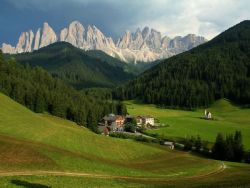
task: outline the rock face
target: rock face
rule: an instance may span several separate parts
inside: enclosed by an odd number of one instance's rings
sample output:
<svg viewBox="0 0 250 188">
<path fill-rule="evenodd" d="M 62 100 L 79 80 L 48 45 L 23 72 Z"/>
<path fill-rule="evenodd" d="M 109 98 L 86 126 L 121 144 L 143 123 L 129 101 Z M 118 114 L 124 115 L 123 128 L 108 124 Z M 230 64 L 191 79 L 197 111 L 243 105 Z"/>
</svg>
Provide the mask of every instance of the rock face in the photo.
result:
<svg viewBox="0 0 250 188">
<path fill-rule="evenodd" d="M 60 41 L 64 41 L 68 42 L 77 47 L 82 48 L 84 43 L 84 34 L 85 30 L 83 26 L 80 22 L 75 21 L 71 23 L 68 28 L 63 28 L 60 34 Z"/>
<path fill-rule="evenodd" d="M 35 41 L 34 46 L 34 50 L 35 50 L 39 49 L 40 43 L 41 33 L 41 29 L 39 28 L 36 33 Z"/>
<path fill-rule="evenodd" d="M 48 24 L 48 23 L 45 22 L 43 26 L 41 38 L 39 48 L 41 48 L 53 43 L 57 41 L 57 36 L 54 31 Z"/>
<path fill-rule="evenodd" d="M 56 35 L 55 31 L 45 22 L 42 28 L 39 28 L 35 34 L 31 31 L 21 33 L 16 47 L 12 47 L 11 45 L 3 43 L 2 46 L 2 52 L 11 54 L 16 53 L 30 52 L 51 44 L 58 41 L 63 41 L 68 42 L 77 47 L 84 50 L 101 50 L 110 55 L 126 62 L 133 62 L 135 63 L 139 61 L 148 62 L 169 57 L 188 50 L 201 44 L 207 40 L 203 37 L 192 34 L 182 37 L 178 36 L 172 39 L 167 36 L 162 36 L 161 33 L 152 28 L 150 31 L 149 27 L 145 27 L 142 31 L 139 27 L 134 34 L 129 31 L 126 31 L 123 36 L 120 37 L 115 44 L 112 38 L 105 36 L 96 26 L 88 26 L 86 29 L 79 21 L 74 21 L 68 26 L 60 31 L 59 35 Z"/>
<path fill-rule="evenodd" d="M 13 47 L 9 44 L 3 43 L 2 46 L 3 53 L 13 54 L 17 52 L 16 51 L 15 47 Z"/>
<path fill-rule="evenodd" d="M 16 49 L 17 53 L 28 52 L 29 52 L 33 49 L 32 46 L 33 41 L 34 37 L 34 33 L 30 30 L 29 32 L 25 32 L 21 33 L 21 34 L 19 38 L 18 42 L 16 46 Z"/>
</svg>

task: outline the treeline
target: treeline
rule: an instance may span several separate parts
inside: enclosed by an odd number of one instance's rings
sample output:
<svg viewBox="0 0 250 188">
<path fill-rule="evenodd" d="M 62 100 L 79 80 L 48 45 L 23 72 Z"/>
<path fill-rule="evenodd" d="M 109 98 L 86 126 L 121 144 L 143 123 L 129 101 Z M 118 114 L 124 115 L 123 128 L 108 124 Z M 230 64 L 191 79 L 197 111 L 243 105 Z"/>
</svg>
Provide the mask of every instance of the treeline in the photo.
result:
<svg viewBox="0 0 250 188">
<path fill-rule="evenodd" d="M 33 111 L 39 113 L 46 111 L 53 115 L 71 120 L 94 131 L 97 131 L 97 124 L 100 118 L 109 113 L 126 114 L 126 107 L 120 102 L 113 102 L 110 90 L 97 90 L 77 91 L 71 87 L 68 86 L 61 81 L 53 77 L 45 70 L 39 67 L 32 68 L 26 64 L 25 66 L 18 64 L 11 60 L 6 61 L 3 57 L 1 50 L 0 52 L 0 92 L 1 92 L 9 96 L 16 101 L 24 105 Z"/>
<path fill-rule="evenodd" d="M 184 147 L 183 149 L 187 151 L 195 151 L 209 157 L 219 160 L 231 161 L 236 162 L 240 162 L 244 161 L 245 162 L 250 163 L 250 151 L 246 151 L 243 146 L 242 141 L 242 135 L 240 131 L 237 131 L 233 134 L 229 134 L 225 136 L 221 133 L 218 133 L 215 142 L 210 150 L 209 143 L 205 141 L 204 141 L 199 137 L 201 136 L 187 138 L 183 141 Z"/>
<path fill-rule="evenodd" d="M 245 105 L 250 104 L 250 21 L 245 21 L 226 31 L 214 39 L 200 46 L 189 51 L 163 61 L 134 80 L 129 82 L 123 86 L 118 88 L 114 92 L 114 97 L 121 99 L 138 99 L 146 103 L 151 103 L 160 105 L 165 107 L 193 109 L 199 107 L 208 106 L 216 100 L 223 98 L 227 98 L 233 101 L 233 102 Z"/>
<path fill-rule="evenodd" d="M 234 135 L 232 134 L 227 135 L 225 139 L 223 135 L 224 134 L 219 133 L 217 136 L 215 143 L 212 149 L 212 153 L 214 158 L 217 159 L 222 160 L 235 161 L 239 162 L 243 160 L 244 154 L 245 153 L 244 150 L 242 142 L 242 136 L 240 131 L 236 131 Z"/>
</svg>

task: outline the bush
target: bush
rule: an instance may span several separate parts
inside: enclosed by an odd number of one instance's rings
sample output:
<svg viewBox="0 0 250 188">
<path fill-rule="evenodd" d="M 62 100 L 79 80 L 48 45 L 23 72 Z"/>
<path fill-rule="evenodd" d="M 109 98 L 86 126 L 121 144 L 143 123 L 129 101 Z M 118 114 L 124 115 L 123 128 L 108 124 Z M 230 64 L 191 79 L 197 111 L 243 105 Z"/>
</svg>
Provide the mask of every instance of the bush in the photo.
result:
<svg viewBox="0 0 250 188">
<path fill-rule="evenodd" d="M 192 150 L 193 144 L 193 139 L 191 138 L 189 139 L 185 139 L 184 142 L 184 148 L 182 148 L 186 151 L 188 151 Z"/>
<path fill-rule="evenodd" d="M 124 130 L 127 132 L 132 132 L 132 133 L 136 132 L 136 125 L 135 125 L 132 123 L 127 123 L 126 125 L 125 123 Z"/>
</svg>

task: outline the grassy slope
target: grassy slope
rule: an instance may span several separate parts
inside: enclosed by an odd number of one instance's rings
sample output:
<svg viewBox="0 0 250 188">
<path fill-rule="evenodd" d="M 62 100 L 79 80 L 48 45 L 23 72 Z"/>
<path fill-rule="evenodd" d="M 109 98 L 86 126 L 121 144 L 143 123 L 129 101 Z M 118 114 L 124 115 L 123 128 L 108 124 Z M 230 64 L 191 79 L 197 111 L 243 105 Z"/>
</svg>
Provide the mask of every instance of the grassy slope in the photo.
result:
<svg viewBox="0 0 250 188">
<path fill-rule="evenodd" d="M 204 108 L 196 111 L 187 111 L 167 109 L 160 109 L 155 107 L 155 105 L 138 104 L 131 101 L 126 101 L 127 107 L 130 114 L 137 115 L 151 115 L 155 117 L 160 120 L 160 122 L 170 126 L 156 130 L 152 130 L 148 132 L 154 133 L 163 134 L 169 137 L 183 138 L 186 136 L 195 136 L 199 134 L 203 140 L 207 140 L 213 142 L 218 132 L 227 133 L 232 133 L 236 130 L 241 130 L 243 137 L 243 141 L 246 148 L 249 149 L 250 147 L 250 109 L 242 109 L 232 105 L 229 101 L 225 100 L 219 100 L 211 106 L 208 110 L 211 111 L 213 116 L 214 116 L 215 120 L 205 120 L 200 118 L 204 116 Z"/>
<path fill-rule="evenodd" d="M 54 117 L 48 115 L 36 114 L 23 107 L 0 93 L 0 172 L 13 171 L 26 171 L 39 170 L 62 171 L 70 171 L 103 174 L 109 174 L 135 176 L 165 177 L 162 181 L 148 180 L 125 179 L 121 180 L 117 179 L 99 179 L 87 177 L 58 177 L 54 176 L 0 177 L 0 184 L 4 187 L 20 187 L 20 185 L 27 187 L 66 187 L 70 186 L 79 187 L 85 186 L 90 187 L 94 186 L 109 187 L 128 187 L 153 186 L 157 185 L 165 187 L 170 186 L 183 187 L 183 180 L 173 181 L 169 181 L 169 179 L 192 175 L 200 175 L 217 169 L 220 162 L 199 158 L 186 153 L 175 151 L 170 151 L 165 148 L 142 144 L 132 141 L 115 139 L 107 137 L 96 135 L 83 128 L 78 127 L 74 123 Z M 211 188 L 220 183 L 226 183 L 241 172 L 244 174 L 237 178 L 239 185 L 249 185 L 246 179 L 249 179 L 249 166 L 245 165 L 239 169 L 232 165 L 222 174 L 222 178 L 214 178 L 220 176 L 213 176 L 213 180 L 206 181 L 206 178 L 199 178 L 184 181 L 188 188 L 194 185 L 211 184 Z"/>
<path fill-rule="evenodd" d="M 78 126 L 71 122 L 47 115 L 35 114 L 19 104 L 14 102 L 4 95 L 0 94 L 0 136 L 2 159 L 10 158 L 9 162 L 0 163 L 0 169 L 35 169 L 35 168 L 91 172 L 100 173 L 105 173 L 127 175 L 159 176 L 171 176 L 181 172 L 181 175 L 192 175 L 197 173 L 201 173 L 212 170 L 218 167 L 218 163 L 214 161 L 202 159 L 183 152 L 174 152 L 170 151 L 165 148 L 148 145 L 129 140 L 116 139 L 94 134 L 86 129 Z M 34 165 L 28 165 L 25 161 L 31 160 L 32 156 L 42 159 L 39 161 L 34 161 Z M 18 154 L 18 158 L 21 162 L 15 162 L 16 158 L 16 154 Z M 175 158 L 175 164 L 168 162 Z M 182 167 L 186 167 L 184 171 Z"/>
</svg>

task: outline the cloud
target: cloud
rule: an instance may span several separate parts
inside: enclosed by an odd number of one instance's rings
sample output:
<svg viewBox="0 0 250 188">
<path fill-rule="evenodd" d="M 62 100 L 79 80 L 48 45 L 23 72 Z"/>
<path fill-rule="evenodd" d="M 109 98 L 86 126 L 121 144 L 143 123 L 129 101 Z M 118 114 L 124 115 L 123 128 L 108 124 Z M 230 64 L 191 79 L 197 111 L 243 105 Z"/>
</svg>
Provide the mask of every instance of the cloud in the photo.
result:
<svg viewBox="0 0 250 188">
<path fill-rule="evenodd" d="M 172 37 L 179 35 L 184 35 L 192 33 L 204 36 L 209 39 L 213 37 L 229 27 L 245 19 L 250 19 L 250 5 L 249 0 L 177 0 L 135 0 L 131 1 L 127 0 L 17 0 L 1 0 L 13 7 L 13 20 L 9 17 L 10 21 L 15 23 L 15 19 L 20 22 L 21 23 L 31 24 L 31 28 L 43 23 L 35 23 L 35 21 L 48 21 L 51 25 L 59 30 L 73 20 L 78 20 L 82 22 L 86 25 L 91 24 L 95 25 L 101 29 L 107 35 L 115 37 L 119 36 L 126 30 L 134 30 L 138 27 L 148 26 L 160 31 L 165 35 Z M 18 17 L 17 12 L 23 17 L 22 21 L 21 18 L 16 19 Z M 0 15 L 3 12 L 0 7 Z M 6 17 L 6 15 L 1 15 L 1 17 Z M 22 16 L 27 14 L 27 17 Z M 2 25 L 4 23 L 0 20 Z"/>
<path fill-rule="evenodd" d="M 178 35 L 184 35 L 188 33 L 193 33 L 204 36 L 210 39 L 224 30 L 233 25 L 241 21 L 246 19 L 250 19 L 250 4 L 248 0 L 237 0 L 239 1 L 231 0 L 208 0 L 192 0 L 186 1 L 182 0 L 176 1 L 162 1 L 158 0 L 156 4 L 152 3 L 150 6 L 142 8 L 144 17 L 140 19 L 137 19 L 137 23 L 134 23 L 134 27 L 137 25 L 148 25 L 155 28 L 168 35 L 172 37 Z"/>
</svg>

